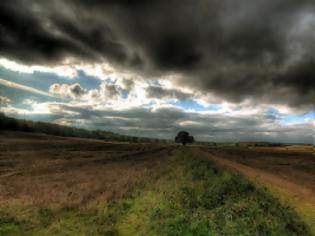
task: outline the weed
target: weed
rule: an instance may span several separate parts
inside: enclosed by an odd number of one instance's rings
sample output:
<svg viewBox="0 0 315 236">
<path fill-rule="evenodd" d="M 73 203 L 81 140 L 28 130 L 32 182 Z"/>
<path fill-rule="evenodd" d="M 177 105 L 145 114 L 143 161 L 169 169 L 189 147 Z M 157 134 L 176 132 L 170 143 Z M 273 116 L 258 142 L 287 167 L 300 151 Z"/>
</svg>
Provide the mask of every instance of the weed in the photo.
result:
<svg viewBox="0 0 315 236">
<path fill-rule="evenodd" d="M 13 234 L 19 230 L 20 224 L 17 220 L 12 217 L 11 217 L 4 215 L 1 214 L 0 217 L 0 235 L 8 235 Z"/>
<path fill-rule="evenodd" d="M 54 216 L 53 211 L 47 208 L 40 208 L 38 211 L 38 216 L 40 223 L 45 227 L 47 227 L 52 223 Z"/>
</svg>

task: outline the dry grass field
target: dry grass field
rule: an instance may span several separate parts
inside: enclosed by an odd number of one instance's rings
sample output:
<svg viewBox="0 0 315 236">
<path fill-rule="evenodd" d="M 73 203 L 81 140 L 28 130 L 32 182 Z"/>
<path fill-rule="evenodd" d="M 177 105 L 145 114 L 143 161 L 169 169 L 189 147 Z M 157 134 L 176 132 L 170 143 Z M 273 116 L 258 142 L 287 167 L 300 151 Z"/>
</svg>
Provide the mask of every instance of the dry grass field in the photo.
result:
<svg viewBox="0 0 315 236">
<path fill-rule="evenodd" d="M 158 168 L 162 168 L 163 158 L 167 157 L 172 151 L 172 147 L 168 147 L 161 145 L 139 144 L 131 145 L 124 143 L 112 143 L 86 139 L 58 137 L 36 134 L 6 132 L 1 134 L 0 141 L 0 204 L 6 204 L 13 202 L 25 205 L 69 207 L 74 206 L 84 206 L 91 203 L 95 203 L 113 198 L 119 198 L 129 191 L 143 177 L 153 175 Z"/>
<path fill-rule="evenodd" d="M 238 163 L 273 174 L 290 182 L 292 182 L 310 189 L 315 192 L 315 159 L 312 148 L 311 146 L 293 145 L 286 147 L 267 147 L 239 148 L 235 147 L 231 148 L 220 148 L 216 149 L 210 148 L 207 151 L 215 156 Z"/>
<path fill-rule="evenodd" d="M 0 235 L 219 235 L 311 235 L 309 217 L 304 221 L 288 204 L 254 183 L 257 175 L 270 174 L 312 192 L 314 188 L 314 158 L 302 147 L 290 147 L 285 149 L 273 148 L 257 148 L 253 149 L 237 148 L 224 148 L 210 149 L 204 146 L 181 147 L 169 144 L 139 144 L 111 142 L 76 138 L 69 138 L 17 132 L 0 132 Z M 241 175 L 222 166 L 221 164 L 236 169 L 253 181 L 249 181 Z M 271 182 L 271 188 L 277 182 Z"/>
<path fill-rule="evenodd" d="M 212 159 L 223 165 L 236 170 L 253 180 L 271 189 L 276 195 L 289 204 L 294 207 L 315 232 L 315 158 L 312 146 L 300 145 L 292 145 L 284 147 L 255 147 L 247 148 L 243 147 L 223 148 L 202 148 L 208 153 L 210 153 Z"/>
</svg>

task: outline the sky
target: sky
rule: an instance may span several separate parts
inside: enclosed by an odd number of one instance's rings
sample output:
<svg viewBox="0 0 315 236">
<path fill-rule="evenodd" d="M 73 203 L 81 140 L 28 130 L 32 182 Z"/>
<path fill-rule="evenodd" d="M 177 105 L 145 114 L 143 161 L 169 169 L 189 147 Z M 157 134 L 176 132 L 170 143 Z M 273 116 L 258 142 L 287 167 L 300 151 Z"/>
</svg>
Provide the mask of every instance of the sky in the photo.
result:
<svg viewBox="0 0 315 236">
<path fill-rule="evenodd" d="M 314 120 L 315 38 L 315 0 L 198 0 L 194 1 L 182 0 L 109 0 L 105 1 L 95 0 L 51 0 L 11 0 L 0 2 L 0 111 L 11 117 L 44 121 L 90 129 L 106 130 L 128 135 L 169 139 L 173 139 L 179 131 L 186 130 L 199 141 L 220 142 L 261 141 L 293 143 L 313 143 Z"/>
</svg>

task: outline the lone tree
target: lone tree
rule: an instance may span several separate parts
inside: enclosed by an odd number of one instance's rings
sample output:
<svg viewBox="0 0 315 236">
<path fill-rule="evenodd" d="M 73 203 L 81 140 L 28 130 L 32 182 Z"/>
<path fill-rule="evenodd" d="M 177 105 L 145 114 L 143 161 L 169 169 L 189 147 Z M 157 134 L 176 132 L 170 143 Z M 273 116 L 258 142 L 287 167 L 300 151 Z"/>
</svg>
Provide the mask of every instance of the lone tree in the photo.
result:
<svg viewBox="0 0 315 236">
<path fill-rule="evenodd" d="M 193 136 L 190 136 L 188 132 L 184 131 L 180 131 L 175 138 L 175 142 L 178 143 L 182 143 L 182 145 L 186 145 L 188 143 L 193 143 L 195 141 Z"/>
</svg>

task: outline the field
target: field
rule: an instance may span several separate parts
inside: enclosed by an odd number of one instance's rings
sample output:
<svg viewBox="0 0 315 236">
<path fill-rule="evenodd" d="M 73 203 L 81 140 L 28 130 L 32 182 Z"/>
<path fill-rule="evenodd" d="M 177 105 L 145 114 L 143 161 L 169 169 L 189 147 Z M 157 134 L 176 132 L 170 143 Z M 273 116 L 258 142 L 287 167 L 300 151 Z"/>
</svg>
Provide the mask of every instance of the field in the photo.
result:
<svg viewBox="0 0 315 236">
<path fill-rule="evenodd" d="M 311 230 L 314 209 L 313 198 L 315 190 L 314 161 L 313 157 L 306 147 L 272 148 L 256 148 L 250 149 L 233 147 L 209 148 L 205 146 L 194 146 L 184 147 L 168 144 L 134 144 L 61 137 L 13 132 L 1 132 L 0 137 L 0 235 L 312 235 Z"/>
<path fill-rule="evenodd" d="M 301 215 L 304 221 L 308 223 L 315 233 L 315 160 L 312 148 L 311 146 L 293 145 L 292 146 L 267 148 L 269 147 L 241 148 L 208 148 L 204 150 L 212 156 L 210 158 L 224 166 L 234 169 L 240 172 L 256 182 L 267 187 L 278 197 L 283 201 L 294 207 L 297 212 Z"/>
</svg>

